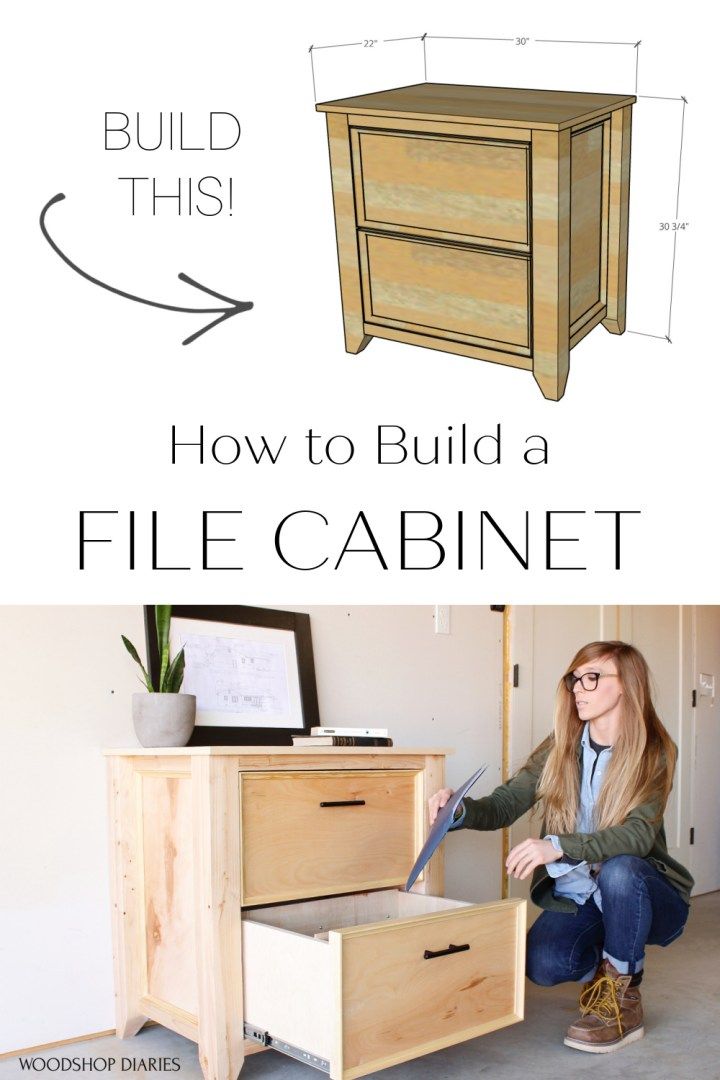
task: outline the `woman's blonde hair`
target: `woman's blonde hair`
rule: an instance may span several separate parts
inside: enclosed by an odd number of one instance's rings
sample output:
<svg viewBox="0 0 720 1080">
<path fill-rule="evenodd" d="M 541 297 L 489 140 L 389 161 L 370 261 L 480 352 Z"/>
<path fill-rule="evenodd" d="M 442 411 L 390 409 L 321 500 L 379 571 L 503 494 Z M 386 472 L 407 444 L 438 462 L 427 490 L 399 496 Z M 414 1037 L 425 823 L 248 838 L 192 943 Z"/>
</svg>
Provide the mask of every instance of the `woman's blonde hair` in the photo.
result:
<svg viewBox="0 0 720 1080">
<path fill-rule="evenodd" d="M 565 676 L 583 665 L 607 659 L 615 662 L 623 693 L 620 699 L 621 725 L 595 807 L 595 828 L 601 829 L 622 823 L 633 808 L 652 800 L 657 801 L 657 820 L 661 819 L 672 785 L 676 758 L 675 745 L 658 716 L 653 705 L 649 670 L 643 655 L 631 645 L 620 641 L 599 641 L 586 645 L 578 651 L 558 684 L 551 749 L 538 783 L 537 796 L 542 800 L 547 831 L 555 835 L 575 832 L 580 790 L 580 764 L 578 746 L 584 726 L 576 710 L 574 695 L 565 685 Z"/>
</svg>

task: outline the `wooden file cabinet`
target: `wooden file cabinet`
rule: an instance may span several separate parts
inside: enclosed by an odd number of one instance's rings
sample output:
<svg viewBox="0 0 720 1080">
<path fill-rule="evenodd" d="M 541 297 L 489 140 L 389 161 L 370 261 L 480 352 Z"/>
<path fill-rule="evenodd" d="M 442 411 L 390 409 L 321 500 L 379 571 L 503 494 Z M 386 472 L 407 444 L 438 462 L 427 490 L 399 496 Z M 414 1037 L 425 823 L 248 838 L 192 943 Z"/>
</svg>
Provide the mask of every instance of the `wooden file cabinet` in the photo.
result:
<svg viewBox="0 0 720 1080">
<path fill-rule="evenodd" d="M 374 335 L 532 370 L 544 396 L 557 401 L 565 391 L 570 349 L 600 322 L 614 335 L 625 331 L 631 114 L 635 96 L 527 90 L 426 83 L 317 104 L 327 117 L 346 349 L 357 354 Z"/>
<path fill-rule="evenodd" d="M 411 894 L 401 889 L 426 836 L 426 799 L 444 783 L 444 752 L 435 750 L 248 747 L 201 747 L 181 749 L 108 751 L 115 985 L 118 1036 L 132 1036 L 149 1018 L 197 1042 L 206 1080 L 235 1080 L 247 1053 L 267 1045 L 304 1060 L 339 1080 L 348 1080 L 519 1021 L 524 1011 L 525 901 L 511 900 L 475 905 L 444 898 L 441 854 L 435 854 Z"/>
</svg>

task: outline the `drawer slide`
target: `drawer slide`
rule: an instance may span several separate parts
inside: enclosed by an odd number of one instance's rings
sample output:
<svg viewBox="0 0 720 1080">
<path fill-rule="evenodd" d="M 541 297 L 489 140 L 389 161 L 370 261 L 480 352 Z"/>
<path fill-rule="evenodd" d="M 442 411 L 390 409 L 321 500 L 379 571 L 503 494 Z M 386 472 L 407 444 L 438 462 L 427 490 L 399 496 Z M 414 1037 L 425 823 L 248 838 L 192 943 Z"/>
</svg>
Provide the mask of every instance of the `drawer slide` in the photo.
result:
<svg viewBox="0 0 720 1080">
<path fill-rule="evenodd" d="M 329 1073 L 330 1065 L 328 1061 L 281 1039 L 276 1038 L 263 1029 L 244 1021 L 244 1034 L 245 1038 L 277 1051 L 311 1066 L 325 1073 Z"/>
</svg>

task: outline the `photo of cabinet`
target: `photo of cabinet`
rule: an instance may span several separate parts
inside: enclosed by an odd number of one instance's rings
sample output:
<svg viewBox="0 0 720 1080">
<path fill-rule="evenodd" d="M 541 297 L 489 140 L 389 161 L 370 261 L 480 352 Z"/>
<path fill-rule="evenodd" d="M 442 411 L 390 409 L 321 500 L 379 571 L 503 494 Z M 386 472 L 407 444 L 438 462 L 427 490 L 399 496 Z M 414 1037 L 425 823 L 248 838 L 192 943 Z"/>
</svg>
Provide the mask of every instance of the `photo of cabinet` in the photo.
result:
<svg viewBox="0 0 720 1080">
<path fill-rule="evenodd" d="M 532 371 L 544 396 L 555 401 L 563 396 L 572 348 L 600 322 L 614 335 L 625 331 L 631 116 L 635 96 L 422 83 L 318 104 L 327 121 L 346 348 L 356 354 L 375 336 L 487 360 Z"/>
<path fill-rule="evenodd" d="M 444 783 L 444 750 L 214 746 L 166 750 L 108 750 L 115 987 L 118 1037 L 131 1037 L 150 1019 L 198 1043 L 205 1080 L 235 1080 L 247 1053 L 269 1047 L 308 1063 L 337 1080 L 349 1080 L 523 1020 L 526 901 L 514 898 L 476 905 L 443 897 L 442 852 L 435 853 L 410 893 L 402 888 L 427 835 L 427 798 Z"/>
</svg>

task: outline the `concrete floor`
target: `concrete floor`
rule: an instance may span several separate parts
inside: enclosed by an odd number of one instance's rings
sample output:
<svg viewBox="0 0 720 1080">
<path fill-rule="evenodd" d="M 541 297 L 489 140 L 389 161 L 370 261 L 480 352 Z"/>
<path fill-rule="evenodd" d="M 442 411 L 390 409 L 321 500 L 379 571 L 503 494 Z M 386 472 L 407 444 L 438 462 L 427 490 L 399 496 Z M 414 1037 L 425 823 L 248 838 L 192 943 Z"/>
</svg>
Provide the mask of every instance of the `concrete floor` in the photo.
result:
<svg viewBox="0 0 720 1080">
<path fill-rule="evenodd" d="M 496 1080 L 559 1080 L 589 1075 L 654 1080 L 685 1078 L 692 1080 L 720 1080 L 720 891 L 695 899 L 685 934 L 668 949 L 650 948 L 643 985 L 646 1037 L 610 1055 L 589 1055 L 563 1046 L 563 1032 L 576 1014 L 577 988 L 569 985 L 542 989 L 527 983 L 525 1022 L 372 1075 L 388 1080 L 469 1080 L 481 1075 Z M 148 1079 L 148 1071 L 120 1068 L 120 1058 L 179 1057 L 181 1070 L 167 1075 L 184 1080 L 202 1080 L 195 1044 L 156 1025 L 143 1030 L 134 1040 L 105 1038 L 46 1051 L 36 1057 L 78 1056 L 99 1058 L 116 1057 L 118 1064 L 111 1075 Z M 242 1071 L 242 1080 L 313 1080 L 323 1074 L 271 1050 L 249 1056 Z M 0 1061 L 0 1080 L 14 1080 L 23 1073 L 17 1058 Z"/>
</svg>

